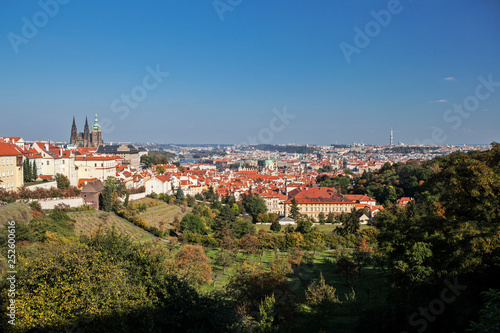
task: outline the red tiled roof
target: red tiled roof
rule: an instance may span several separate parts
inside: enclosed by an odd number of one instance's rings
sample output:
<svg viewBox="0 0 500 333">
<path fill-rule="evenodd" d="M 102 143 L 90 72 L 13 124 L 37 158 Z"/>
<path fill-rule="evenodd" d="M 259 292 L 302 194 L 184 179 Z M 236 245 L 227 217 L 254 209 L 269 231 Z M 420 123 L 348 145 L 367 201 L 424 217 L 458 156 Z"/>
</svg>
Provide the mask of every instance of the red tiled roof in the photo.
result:
<svg viewBox="0 0 500 333">
<path fill-rule="evenodd" d="M 75 159 L 76 160 L 80 161 L 85 160 L 96 161 L 111 160 L 115 160 L 115 158 L 114 157 L 104 156 L 76 156 Z"/>
<path fill-rule="evenodd" d="M 0 156 L 5 156 L 22 155 L 21 151 L 16 145 L 9 143 L 0 143 Z"/>
<path fill-rule="evenodd" d="M 368 196 L 360 194 L 344 194 L 344 196 L 351 200 L 356 201 L 360 201 L 358 202 L 365 201 L 376 201 L 376 200 Z"/>
<path fill-rule="evenodd" d="M 94 181 L 94 180 L 98 180 L 98 178 L 80 178 L 78 182 L 78 183 L 77 187 L 80 188 L 85 185 Z"/>
<path fill-rule="evenodd" d="M 332 188 L 316 187 L 309 188 L 307 187 L 298 191 L 293 197 L 299 204 L 312 203 L 355 203 L 344 196 L 338 193 Z M 286 203 L 291 203 L 292 199 L 291 197 Z M 290 194 L 291 196 L 291 193 L 296 191 L 291 191 Z"/>
<path fill-rule="evenodd" d="M 164 183 L 171 180 L 172 179 L 168 176 L 162 175 L 158 175 L 154 178 L 156 178 Z"/>
</svg>

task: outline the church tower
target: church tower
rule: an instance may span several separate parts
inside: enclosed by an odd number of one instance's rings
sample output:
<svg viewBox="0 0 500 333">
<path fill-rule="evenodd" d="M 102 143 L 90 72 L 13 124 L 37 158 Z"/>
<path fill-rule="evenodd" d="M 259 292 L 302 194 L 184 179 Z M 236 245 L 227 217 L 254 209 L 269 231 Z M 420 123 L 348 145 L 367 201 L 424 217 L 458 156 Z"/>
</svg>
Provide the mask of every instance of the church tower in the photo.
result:
<svg viewBox="0 0 500 333">
<path fill-rule="evenodd" d="M 103 144 L 102 138 L 101 127 L 98 122 L 98 119 L 97 114 L 96 112 L 94 123 L 92 127 L 91 144 L 91 146 L 96 147 L 102 146 Z"/>
<path fill-rule="evenodd" d="M 83 135 L 83 147 L 90 147 L 91 141 L 89 129 L 88 120 L 86 116 L 86 120 Z"/>
<path fill-rule="evenodd" d="M 78 139 L 77 141 L 78 134 L 76 125 L 75 121 L 75 117 L 73 117 L 73 122 L 71 130 L 70 143 L 71 144 L 76 146 Z"/>
</svg>

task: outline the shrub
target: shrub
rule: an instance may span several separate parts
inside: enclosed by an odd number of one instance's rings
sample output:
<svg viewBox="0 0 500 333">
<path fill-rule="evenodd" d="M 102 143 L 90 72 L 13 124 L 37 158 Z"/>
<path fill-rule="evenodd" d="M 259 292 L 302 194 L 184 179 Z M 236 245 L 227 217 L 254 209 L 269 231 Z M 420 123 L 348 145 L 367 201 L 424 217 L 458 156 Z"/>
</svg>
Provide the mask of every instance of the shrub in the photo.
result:
<svg viewBox="0 0 500 333">
<path fill-rule="evenodd" d="M 326 284 L 324 277 L 322 273 L 320 273 L 320 280 L 314 282 L 308 286 L 306 293 L 306 298 L 307 304 L 321 315 L 325 315 L 329 313 L 342 303 L 338 298 L 336 294 L 336 289 L 332 286 Z"/>
</svg>

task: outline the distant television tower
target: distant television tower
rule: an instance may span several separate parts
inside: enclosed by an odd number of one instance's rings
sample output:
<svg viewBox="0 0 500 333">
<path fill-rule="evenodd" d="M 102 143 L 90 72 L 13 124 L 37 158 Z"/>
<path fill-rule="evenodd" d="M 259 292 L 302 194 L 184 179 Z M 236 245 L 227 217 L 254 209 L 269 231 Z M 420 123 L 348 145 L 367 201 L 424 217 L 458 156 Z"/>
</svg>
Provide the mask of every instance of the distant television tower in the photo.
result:
<svg viewBox="0 0 500 333">
<path fill-rule="evenodd" d="M 393 146 L 393 130 L 391 126 L 390 137 L 390 146 Z"/>
</svg>

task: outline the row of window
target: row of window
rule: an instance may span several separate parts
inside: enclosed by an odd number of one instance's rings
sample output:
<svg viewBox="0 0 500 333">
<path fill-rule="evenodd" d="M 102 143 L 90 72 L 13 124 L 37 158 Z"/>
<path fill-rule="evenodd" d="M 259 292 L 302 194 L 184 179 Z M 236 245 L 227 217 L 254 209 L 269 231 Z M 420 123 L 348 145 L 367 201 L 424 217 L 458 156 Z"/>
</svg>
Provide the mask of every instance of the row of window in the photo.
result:
<svg viewBox="0 0 500 333">
<path fill-rule="evenodd" d="M 4 177 L 9 177 L 9 171 L 6 172 L 4 171 L 3 170 L 1 176 Z M 10 176 L 13 176 L 13 170 L 10 171 Z"/>
<path fill-rule="evenodd" d="M 304 212 L 315 212 L 319 211 L 328 212 L 348 212 L 350 207 L 343 206 L 341 207 L 336 206 L 334 207 L 325 207 L 322 209 L 321 209 L 318 207 L 310 207 L 310 208 L 306 206 L 307 207 L 299 207 L 299 211 Z M 288 206 L 286 211 L 290 211 L 291 207 L 292 206 Z"/>
<path fill-rule="evenodd" d="M 13 165 L 13 158 L 4 158 L 6 159 L 2 159 L 2 166 L 9 165 Z"/>
<path fill-rule="evenodd" d="M 7 183 L 2 183 L 1 185 L 3 189 L 13 188 L 14 186 L 13 187 L 13 183 L 12 181 L 9 185 L 8 181 Z"/>
<path fill-rule="evenodd" d="M 301 212 L 302 211 L 309 212 L 309 211 L 311 212 L 321 210 L 319 211 L 334 212 L 340 212 L 344 211 L 345 212 L 349 211 L 348 208 L 349 207 L 328 207 L 323 209 L 319 209 L 311 207 L 312 208 L 305 207 L 305 209 L 302 208 L 304 207 L 300 207 Z"/>
</svg>

